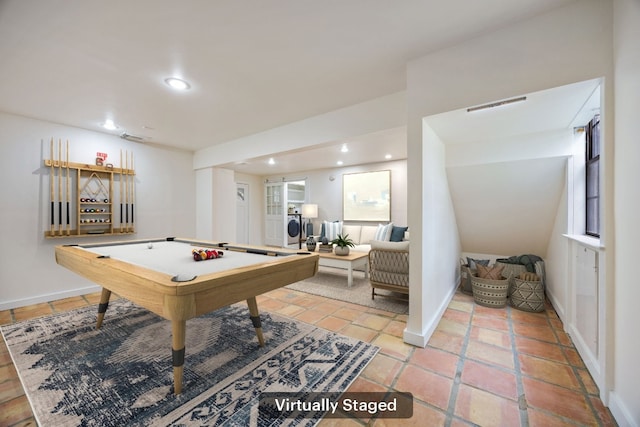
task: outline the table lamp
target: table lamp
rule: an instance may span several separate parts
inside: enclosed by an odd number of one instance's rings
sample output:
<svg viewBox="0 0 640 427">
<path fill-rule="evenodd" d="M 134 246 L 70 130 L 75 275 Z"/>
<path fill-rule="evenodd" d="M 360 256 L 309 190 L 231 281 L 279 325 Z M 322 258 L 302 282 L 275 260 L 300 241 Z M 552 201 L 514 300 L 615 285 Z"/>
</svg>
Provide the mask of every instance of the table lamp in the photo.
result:
<svg viewBox="0 0 640 427">
<path fill-rule="evenodd" d="M 302 212 L 302 217 L 309 219 L 308 223 L 306 225 L 306 236 L 313 236 L 313 224 L 310 220 L 318 217 L 318 204 L 303 204 L 301 208 Z"/>
</svg>

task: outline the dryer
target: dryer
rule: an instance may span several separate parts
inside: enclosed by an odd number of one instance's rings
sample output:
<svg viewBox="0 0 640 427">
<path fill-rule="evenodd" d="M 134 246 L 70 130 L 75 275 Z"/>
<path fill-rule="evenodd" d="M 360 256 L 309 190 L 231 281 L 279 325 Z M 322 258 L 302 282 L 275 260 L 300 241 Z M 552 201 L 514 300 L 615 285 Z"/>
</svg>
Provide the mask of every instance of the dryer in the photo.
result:
<svg viewBox="0 0 640 427">
<path fill-rule="evenodd" d="M 286 227 L 287 231 L 286 233 L 287 241 L 287 245 L 291 245 L 293 244 L 300 245 L 301 233 L 302 228 L 301 225 L 301 214 L 287 214 L 287 221 Z"/>
</svg>

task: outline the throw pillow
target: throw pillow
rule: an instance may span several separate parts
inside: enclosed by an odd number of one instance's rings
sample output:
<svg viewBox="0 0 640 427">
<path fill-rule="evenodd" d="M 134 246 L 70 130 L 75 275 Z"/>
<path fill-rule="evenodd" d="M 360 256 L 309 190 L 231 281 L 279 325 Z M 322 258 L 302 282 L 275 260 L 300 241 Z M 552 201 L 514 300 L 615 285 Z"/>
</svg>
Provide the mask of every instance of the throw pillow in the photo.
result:
<svg viewBox="0 0 640 427">
<path fill-rule="evenodd" d="M 477 276 L 480 278 L 484 278 L 494 280 L 502 280 L 503 278 L 501 273 L 504 268 L 504 265 L 495 265 L 491 267 L 488 267 L 481 264 L 476 264 L 477 270 Z"/>
<path fill-rule="evenodd" d="M 400 242 L 404 240 L 404 236 L 406 231 L 407 231 L 408 227 L 403 227 L 393 226 L 390 238 L 390 241 L 395 242 Z"/>
<path fill-rule="evenodd" d="M 342 228 L 343 224 L 342 221 L 330 222 L 325 221 L 324 223 L 325 233 L 325 237 L 330 241 L 337 238 L 338 234 L 342 234 Z"/>
<path fill-rule="evenodd" d="M 386 224 L 388 225 L 379 224 L 375 235 L 374 240 L 386 241 L 390 241 L 391 231 L 392 233 L 393 223 Z"/>
<path fill-rule="evenodd" d="M 470 269 L 476 270 L 476 264 L 480 264 L 484 266 L 488 266 L 490 261 L 491 260 L 485 259 L 475 259 L 468 257 L 467 258 L 467 263 Z"/>
</svg>

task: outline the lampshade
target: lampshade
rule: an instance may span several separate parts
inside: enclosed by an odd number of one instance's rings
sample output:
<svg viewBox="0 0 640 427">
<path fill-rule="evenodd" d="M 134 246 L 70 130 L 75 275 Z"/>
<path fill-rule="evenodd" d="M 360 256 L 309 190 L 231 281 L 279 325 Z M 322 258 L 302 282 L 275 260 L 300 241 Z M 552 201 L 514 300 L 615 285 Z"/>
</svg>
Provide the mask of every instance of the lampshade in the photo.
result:
<svg viewBox="0 0 640 427">
<path fill-rule="evenodd" d="M 306 218 L 317 218 L 318 216 L 318 205 L 316 204 L 303 204 L 301 209 L 302 211 L 302 216 Z"/>
</svg>

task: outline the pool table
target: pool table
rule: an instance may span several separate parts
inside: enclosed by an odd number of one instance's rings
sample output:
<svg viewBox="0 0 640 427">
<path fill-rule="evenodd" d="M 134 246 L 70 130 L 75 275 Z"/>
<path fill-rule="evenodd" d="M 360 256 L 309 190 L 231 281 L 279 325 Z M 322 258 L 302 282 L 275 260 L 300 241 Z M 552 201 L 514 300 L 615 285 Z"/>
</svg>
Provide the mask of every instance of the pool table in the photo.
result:
<svg viewBox="0 0 640 427">
<path fill-rule="evenodd" d="M 193 240 L 169 237 L 165 238 L 89 244 L 55 246 L 55 257 L 58 264 L 102 286 L 101 300 L 98 309 L 97 328 L 102 324 L 111 293 L 115 293 L 151 311 L 172 322 L 172 358 L 174 370 L 174 394 L 181 394 L 185 352 L 185 333 L 187 320 L 243 300 L 247 301 L 251 320 L 255 329 L 260 347 L 264 344 L 256 296 L 315 275 L 318 268 L 318 255 L 304 251 Z M 223 252 L 219 258 L 196 261 L 192 254 L 193 249 L 207 249 Z"/>
</svg>

